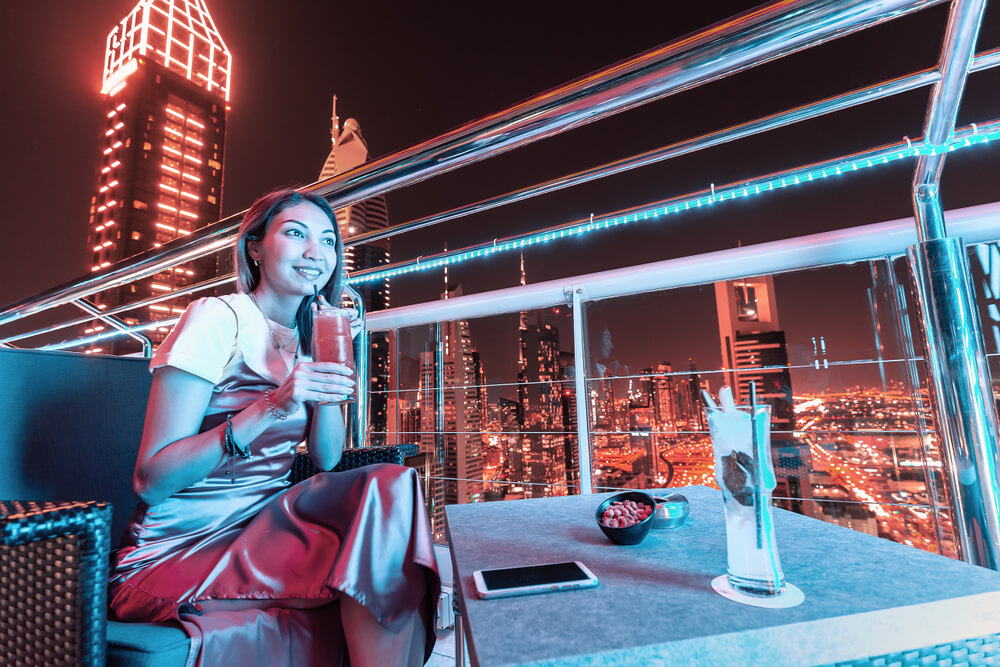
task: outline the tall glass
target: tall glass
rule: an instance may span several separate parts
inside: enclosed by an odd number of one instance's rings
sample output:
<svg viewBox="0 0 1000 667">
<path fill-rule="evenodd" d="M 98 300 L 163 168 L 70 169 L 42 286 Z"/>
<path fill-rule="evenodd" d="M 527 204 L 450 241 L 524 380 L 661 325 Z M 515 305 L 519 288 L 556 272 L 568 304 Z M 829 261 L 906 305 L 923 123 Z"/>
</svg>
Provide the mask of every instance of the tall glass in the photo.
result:
<svg viewBox="0 0 1000 667">
<path fill-rule="evenodd" d="M 354 373 L 355 367 L 353 345 L 350 323 L 350 313 L 346 310 L 339 308 L 317 304 L 314 308 L 313 313 L 312 346 L 312 356 L 315 361 L 334 362 L 348 366 Z M 355 378 L 355 387 L 350 395 L 342 401 L 336 401 L 331 403 L 343 404 L 357 399 L 357 378 Z"/>
<path fill-rule="evenodd" d="M 728 560 L 727 579 L 731 587 L 739 593 L 761 597 L 778 595 L 783 591 L 785 584 L 773 530 L 772 494 L 776 484 L 771 455 L 770 440 L 771 405 L 757 405 L 752 415 L 750 406 L 731 406 L 727 408 L 707 408 L 706 413 L 713 444 L 716 479 L 724 498 Z"/>
</svg>

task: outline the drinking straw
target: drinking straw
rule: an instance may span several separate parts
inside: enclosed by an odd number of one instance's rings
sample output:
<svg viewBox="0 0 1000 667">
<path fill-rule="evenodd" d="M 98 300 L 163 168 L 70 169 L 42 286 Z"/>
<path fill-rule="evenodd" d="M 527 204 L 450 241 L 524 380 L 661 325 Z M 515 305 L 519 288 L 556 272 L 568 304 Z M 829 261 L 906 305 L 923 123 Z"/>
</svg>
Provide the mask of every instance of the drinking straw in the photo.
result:
<svg viewBox="0 0 1000 667">
<path fill-rule="evenodd" d="M 749 386 L 749 392 L 751 420 L 753 480 L 754 485 L 753 492 L 755 511 L 756 535 L 757 549 L 763 549 L 763 490 L 761 486 L 763 476 L 761 466 L 763 462 L 763 458 L 760 453 L 756 423 L 756 391 L 755 382 L 751 380 Z"/>
</svg>

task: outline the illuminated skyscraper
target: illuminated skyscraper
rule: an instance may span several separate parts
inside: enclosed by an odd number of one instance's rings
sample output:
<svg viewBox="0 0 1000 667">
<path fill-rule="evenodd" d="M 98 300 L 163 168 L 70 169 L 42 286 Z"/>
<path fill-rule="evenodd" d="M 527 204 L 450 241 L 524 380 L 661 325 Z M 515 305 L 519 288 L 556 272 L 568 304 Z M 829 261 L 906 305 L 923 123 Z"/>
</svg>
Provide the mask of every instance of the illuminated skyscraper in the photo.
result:
<svg viewBox="0 0 1000 667">
<path fill-rule="evenodd" d="M 722 281 L 715 284 L 723 367 L 728 371 L 727 380 L 741 404 L 749 404 L 749 386 L 751 381 L 755 382 L 759 400 L 772 405 L 772 429 L 786 431 L 794 430 L 795 421 L 785 333 L 780 329 L 773 280 L 769 275 L 736 281 Z"/>
<path fill-rule="evenodd" d="M 440 339 L 435 343 L 436 349 L 423 351 L 420 356 L 420 375 L 418 393 L 421 431 L 420 450 L 432 455 L 430 488 L 425 489 L 433 531 L 436 539 L 444 536 L 444 505 L 478 502 L 484 499 L 483 428 L 485 417 L 481 411 L 485 401 L 485 383 L 481 361 L 475 347 L 467 320 L 440 323 Z M 461 296 L 461 287 L 445 292 L 446 297 Z"/>
<path fill-rule="evenodd" d="M 443 478 L 443 463 L 445 455 L 444 411 L 437 411 L 438 400 L 443 402 L 445 393 L 443 379 L 439 377 L 439 371 L 444 369 L 438 361 L 438 353 L 443 350 L 443 343 L 433 343 L 435 349 L 427 349 L 420 354 L 420 373 L 417 397 L 417 428 L 419 435 L 420 451 L 429 457 L 430 480 L 424 487 L 425 500 L 435 540 L 444 537 L 445 484 Z"/>
<path fill-rule="evenodd" d="M 749 404 L 749 388 L 751 380 L 756 384 L 758 401 L 772 405 L 772 453 L 777 481 L 774 497 L 778 506 L 815 517 L 818 509 L 812 501 L 813 493 L 809 475 L 813 467 L 809 446 L 794 437 L 795 416 L 787 347 L 784 331 L 780 329 L 773 279 L 770 275 L 734 281 L 722 281 L 715 284 L 723 367 L 727 371 L 727 382 L 732 386 L 740 404 Z"/>
<path fill-rule="evenodd" d="M 567 441 L 563 410 L 563 384 L 561 377 L 559 332 L 556 327 L 536 316 L 529 318 L 537 321 L 528 325 L 528 318 L 522 313 L 519 341 L 518 398 L 520 405 L 519 414 L 523 454 L 526 496 L 533 497 L 567 494 L 570 486 L 577 481 L 576 469 L 572 467 L 573 457 L 567 458 Z"/>
<path fill-rule="evenodd" d="M 202 0 L 143 0 L 108 34 L 102 90 L 106 117 L 95 193 L 91 202 L 88 231 L 88 268 L 93 272 L 189 233 L 220 218 L 225 134 L 231 75 L 231 56 Z M 182 312 L 188 298 L 161 298 L 180 288 L 215 276 L 215 258 L 206 258 L 125 287 L 96 294 L 95 302 L 104 311 L 123 303 L 162 297 L 128 313 L 123 319 L 129 323 L 173 317 Z M 165 329 L 148 332 L 155 342 L 163 339 Z"/>
<path fill-rule="evenodd" d="M 385 443 L 387 431 L 398 431 L 394 423 L 391 429 L 388 422 L 390 413 L 395 416 L 397 410 L 389 410 L 389 397 L 388 392 L 391 359 L 395 356 L 390 349 L 391 339 L 386 332 L 376 332 L 371 335 L 370 362 L 370 444 L 379 445 Z M 341 126 L 336 111 L 337 99 L 334 95 L 331 134 L 331 150 L 320 172 L 320 180 L 348 171 L 369 161 L 369 152 L 358 122 L 351 117 Z M 389 224 L 385 197 L 377 196 L 335 211 L 341 233 L 345 239 L 367 232 L 386 228 Z M 345 247 L 345 267 L 348 273 L 389 263 L 389 239 L 382 239 L 354 247 Z M 356 287 L 363 297 L 368 312 L 389 308 L 389 279 L 378 282 L 368 282 Z"/>
<path fill-rule="evenodd" d="M 480 412 L 482 401 L 482 371 L 480 361 L 472 340 L 468 321 L 461 320 L 441 323 L 441 339 L 443 343 L 444 384 L 445 388 L 444 405 L 445 439 L 443 469 L 445 479 L 445 503 L 450 504 L 482 501 L 483 484 L 482 437 L 483 417 Z"/>
</svg>

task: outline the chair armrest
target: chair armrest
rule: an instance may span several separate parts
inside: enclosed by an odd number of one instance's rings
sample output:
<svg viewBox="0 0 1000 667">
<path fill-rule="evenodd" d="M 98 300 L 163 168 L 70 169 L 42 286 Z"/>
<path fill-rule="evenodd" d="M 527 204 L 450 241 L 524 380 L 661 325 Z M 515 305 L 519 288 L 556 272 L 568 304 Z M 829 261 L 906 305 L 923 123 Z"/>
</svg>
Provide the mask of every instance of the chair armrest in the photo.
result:
<svg viewBox="0 0 1000 667">
<path fill-rule="evenodd" d="M 104 666 L 106 651 L 107 582 L 110 525 L 112 509 L 109 504 L 95 501 L 76 502 L 0 501 L 0 610 L 0 654 L 13 664 L 73 664 Z"/>
<path fill-rule="evenodd" d="M 402 466 L 405 458 L 419 452 L 419 446 L 415 444 L 394 445 L 344 449 L 341 459 L 333 471 L 340 472 L 376 463 L 394 463 Z M 290 473 L 290 479 L 292 483 L 298 483 L 321 471 L 313 465 L 307 454 L 297 454 Z"/>
</svg>

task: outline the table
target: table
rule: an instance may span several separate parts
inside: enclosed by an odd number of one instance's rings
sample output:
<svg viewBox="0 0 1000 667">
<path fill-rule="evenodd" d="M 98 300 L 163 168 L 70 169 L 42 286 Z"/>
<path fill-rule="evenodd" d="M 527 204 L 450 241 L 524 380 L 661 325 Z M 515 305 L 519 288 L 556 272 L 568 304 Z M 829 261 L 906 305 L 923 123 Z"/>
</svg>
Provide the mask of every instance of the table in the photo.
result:
<svg viewBox="0 0 1000 667">
<path fill-rule="evenodd" d="M 727 568 L 722 494 L 706 486 L 671 489 L 689 497 L 691 513 L 684 527 L 651 531 L 642 544 L 622 547 L 608 542 L 595 523 L 594 510 L 609 493 L 449 506 L 446 511 L 456 593 L 473 666 L 521 665 L 724 664 L 812 665 L 848 661 L 1000 633 L 1000 573 L 930 553 L 776 508 L 775 529 L 786 579 L 805 591 L 805 603 L 790 609 L 764 609 L 738 604 L 715 594 L 709 582 Z M 476 595 L 471 573 L 476 570 L 579 559 L 593 570 L 601 582 L 599 588 L 514 598 L 481 600 Z M 987 652 L 1000 648 L 987 642 Z"/>
</svg>

